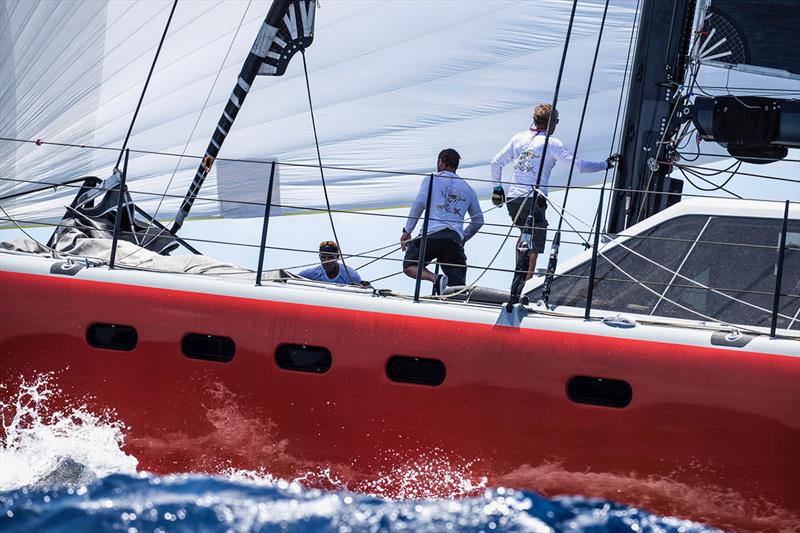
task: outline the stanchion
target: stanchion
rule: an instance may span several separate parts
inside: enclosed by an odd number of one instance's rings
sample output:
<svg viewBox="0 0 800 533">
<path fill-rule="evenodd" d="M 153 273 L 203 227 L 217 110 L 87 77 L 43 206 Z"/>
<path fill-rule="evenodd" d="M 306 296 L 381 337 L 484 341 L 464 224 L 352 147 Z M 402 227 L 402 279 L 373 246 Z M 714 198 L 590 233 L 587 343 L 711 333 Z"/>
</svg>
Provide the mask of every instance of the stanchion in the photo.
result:
<svg viewBox="0 0 800 533">
<path fill-rule="evenodd" d="M 787 199 L 785 206 L 782 229 L 780 240 L 775 289 L 774 293 L 771 325 L 770 332 L 770 337 L 773 338 L 776 336 L 777 322 L 779 310 L 780 295 L 782 283 L 782 277 L 784 264 L 786 241 L 788 222 L 788 216 L 790 203 Z"/>
<path fill-rule="evenodd" d="M 270 175 L 266 200 L 263 222 L 260 245 L 256 281 L 256 286 L 260 286 L 263 272 L 263 266 L 268 228 L 271 210 L 272 193 L 276 166 L 276 161 L 273 161 L 271 165 Z"/>
<path fill-rule="evenodd" d="M 427 195 L 425 213 L 424 215 L 420 246 L 417 272 L 416 277 L 414 297 L 414 302 L 419 302 L 420 290 L 422 274 L 425 264 L 424 260 L 426 251 L 427 241 L 427 237 L 430 214 L 430 209 L 432 194 L 434 175 L 430 174 L 430 178 Z"/>
<path fill-rule="evenodd" d="M 589 279 L 588 282 L 587 298 L 585 310 L 585 320 L 589 320 L 592 303 L 593 293 L 593 288 L 595 279 L 597 258 L 599 245 L 599 240 L 601 225 L 604 194 L 604 188 L 601 188 L 601 193 L 599 201 L 597 220 L 595 230 Z"/>
<path fill-rule="evenodd" d="M 117 208 L 115 219 L 110 259 L 109 264 L 109 269 L 114 269 L 117 247 L 121 225 L 122 211 L 124 201 L 124 197 L 126 193 L 126 181 L 130 149 L 126 148 L 124 154 L 123 166 L 119 185 L 119 190 Z"/>
</svg>

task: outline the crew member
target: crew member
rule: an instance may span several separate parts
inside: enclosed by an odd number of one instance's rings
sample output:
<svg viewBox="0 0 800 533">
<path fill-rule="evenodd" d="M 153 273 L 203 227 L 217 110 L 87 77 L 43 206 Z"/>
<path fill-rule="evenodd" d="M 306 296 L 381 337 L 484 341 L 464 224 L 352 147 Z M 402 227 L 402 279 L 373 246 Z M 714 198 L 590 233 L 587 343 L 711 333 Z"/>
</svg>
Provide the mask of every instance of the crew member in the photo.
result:
<svg viewBox="0 0 800 533">
<path fill-rule="evenodd" d="M 340 255 L 338 244 L 334 241 L 322 241 L 319 246 L 319 253 L 320 265 L 299 272 L 299 276 L 312 280 L 338 284 L 358 284 L 362 282 L 361 278 L 356 270 L 338 262 Z"/>
<path fill-rule="evenodd" d="M 443 272 L 437 276 L 424 267 L 421 278 L 434 284 L 434 294 L 442 294 L 448 285 L 461 286 L 466 285 L 466 256 L 464 250 L 464 243 L 477 233 L 483 224 L 483 218 L 476 193 L 470 185 L 456 174 L 460 159 L 459 152 L 449 147 L 439 153 L 437 164 L 438 174 L 433 175 L 433 183 L 429 217 L 428 232 L 424 261 L 426 266 L 434 259 L 438 260 Z M 401 248 L 406 252 L 403 265 L 405 274 L 415 279 L 417 273 L 422 233 L 415 239 L 411 239 L 411 234 L 425 209 L 431 176 L 424 178 L 417 196 L 412 205 L 400 239 Z M 465 230 L 464 226 L 466 212 L 470 217 L 470 222 Z"/>
<path fill-rule="evenodd" d="M 506 203 L 509 215 L 513 223 L 523 231 L 528 216 L 532 211 L 534 220 L 533 235 L 533 249 L 530 255 L 526 279 L 530 279 L 534 272 L 538 255 L 544 251 L 546 236 L 547 221 L 545 213 L 547 205 L 548 184 L 551 172 L 557 161 L 562 161 L 568 165 L 574 160 L 575 169 L 579 172 L 598 172 L 612 167 L 618 156 L 614 155 L 603 161 L 587 161 L 576 158 L 560 140 L 552 136 L 558 122 L 558 111 L 549 104 L 538 104 L 534 110 L 532 127 L 515 135 L 492 160 L 491 165 L 492 179 L 495 185 L 492 196 L 492 204 L 499 207 Z M 544 167 L 542 168 L 538 196 L 535 208 L 533 206 L 533 197 L 548 128 L 550 134 Z M 507 200 L 501 181 L 503 167 L 512 161 L 514 166 L 513 174 L 509 183 Z M 517 262 L 520 253 L 518 249 Z"/>
</svg>

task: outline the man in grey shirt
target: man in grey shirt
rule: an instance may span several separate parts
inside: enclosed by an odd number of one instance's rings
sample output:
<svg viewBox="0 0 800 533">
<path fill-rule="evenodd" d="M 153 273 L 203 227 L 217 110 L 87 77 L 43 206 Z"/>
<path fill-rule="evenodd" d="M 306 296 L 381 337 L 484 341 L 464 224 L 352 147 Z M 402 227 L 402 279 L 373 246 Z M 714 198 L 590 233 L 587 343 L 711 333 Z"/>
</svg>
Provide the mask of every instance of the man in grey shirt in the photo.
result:
<svg viewBox="0 0 800 533">
<path fill-rule="evenodd" d="M 436 276 L 426 268 L 423 268 L 422 279 L 434 283 L 434 294 L 442 294 L 447 285 L 460 286 L 466 285 L 466 256 L 464 252 L 464 243 L 477 233 L 483 224 L 483 217 L 476 194 L 470 185 L 455 173 L 460 161 L 460 156 L 456 150 L 449 148 L 439 152 L 437 164 L 438 174 L 433 176 L 433 182 L 424 265 L 428 265 L 433 259 L 437 259 L 442 268 L 443 274 Z M 420 252 L 421 234 L 413 240 L 410 235 L 425 209 L 430 177 L 426 177 L 422 182 L 417 196 L 412 205 L 400 239 L 401 248 L 406 252 L 403 265 L 405 274 L 414 279 L 417 274 Z M 470 222 L 465 231 L 463 226 L 466 213 L 470 214 Z"/>
</svg>

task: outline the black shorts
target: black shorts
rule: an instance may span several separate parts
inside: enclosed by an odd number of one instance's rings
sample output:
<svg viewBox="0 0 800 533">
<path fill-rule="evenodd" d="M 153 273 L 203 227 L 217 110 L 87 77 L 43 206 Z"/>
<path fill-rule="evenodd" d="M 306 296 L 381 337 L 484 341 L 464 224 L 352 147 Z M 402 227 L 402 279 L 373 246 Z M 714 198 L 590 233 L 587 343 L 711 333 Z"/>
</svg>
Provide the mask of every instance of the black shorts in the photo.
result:
<svg viewBox="0 0 800 533">
<path fill-rule="evenodd" d="M 545 197 L 539 196 L 536 207 L 533 211 L 534 224 L 533 231 L 533 244 L 535 253 L 543 253 L 545 249 L 547 221 L 545 211 L 547 207 L 547 203 Z M 514 224 L 521 229 L 524 229 L 525 223 L 533 205 L 533 195 L 525 197 L 517 197 L 506 202 L 509 215 Z"/>
<path fill-rule="evenodd" d="M 441 269 L 448 278 L 448 286 L 461 286 L 466 285 L 466 257 L 460 235 L 453 230 L 446 229 L 430 234 L 427 240 L 424 262 L 426 266 L 435 258 L 441 265 Z M 404 259 L 403 269 L 418 265 L 421 241 L 421 237 L 410 240 Z"/>
</svg>

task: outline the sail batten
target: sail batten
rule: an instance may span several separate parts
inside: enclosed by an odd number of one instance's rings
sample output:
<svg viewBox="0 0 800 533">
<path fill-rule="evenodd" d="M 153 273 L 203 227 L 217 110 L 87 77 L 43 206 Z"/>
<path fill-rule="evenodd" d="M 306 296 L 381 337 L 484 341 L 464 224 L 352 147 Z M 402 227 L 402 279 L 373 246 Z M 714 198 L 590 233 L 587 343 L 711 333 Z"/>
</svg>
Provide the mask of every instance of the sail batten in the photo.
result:
<svg viewBox="0 0 800 533">
<path fill-rule="evenodd" d="M 800 80 L 800 47 L 797 42 L 796 34 L 800 19 L 800 7 L 795 0 L 766 0 L 758 2 L 743 0 L 713 0 L 707 8 L 701 33 L 707 35 L 699 54 L 700 61 L 706 65 L 771 76 Z M 710 54 L 716 48 L 718 53 Z"/>
</svg>

